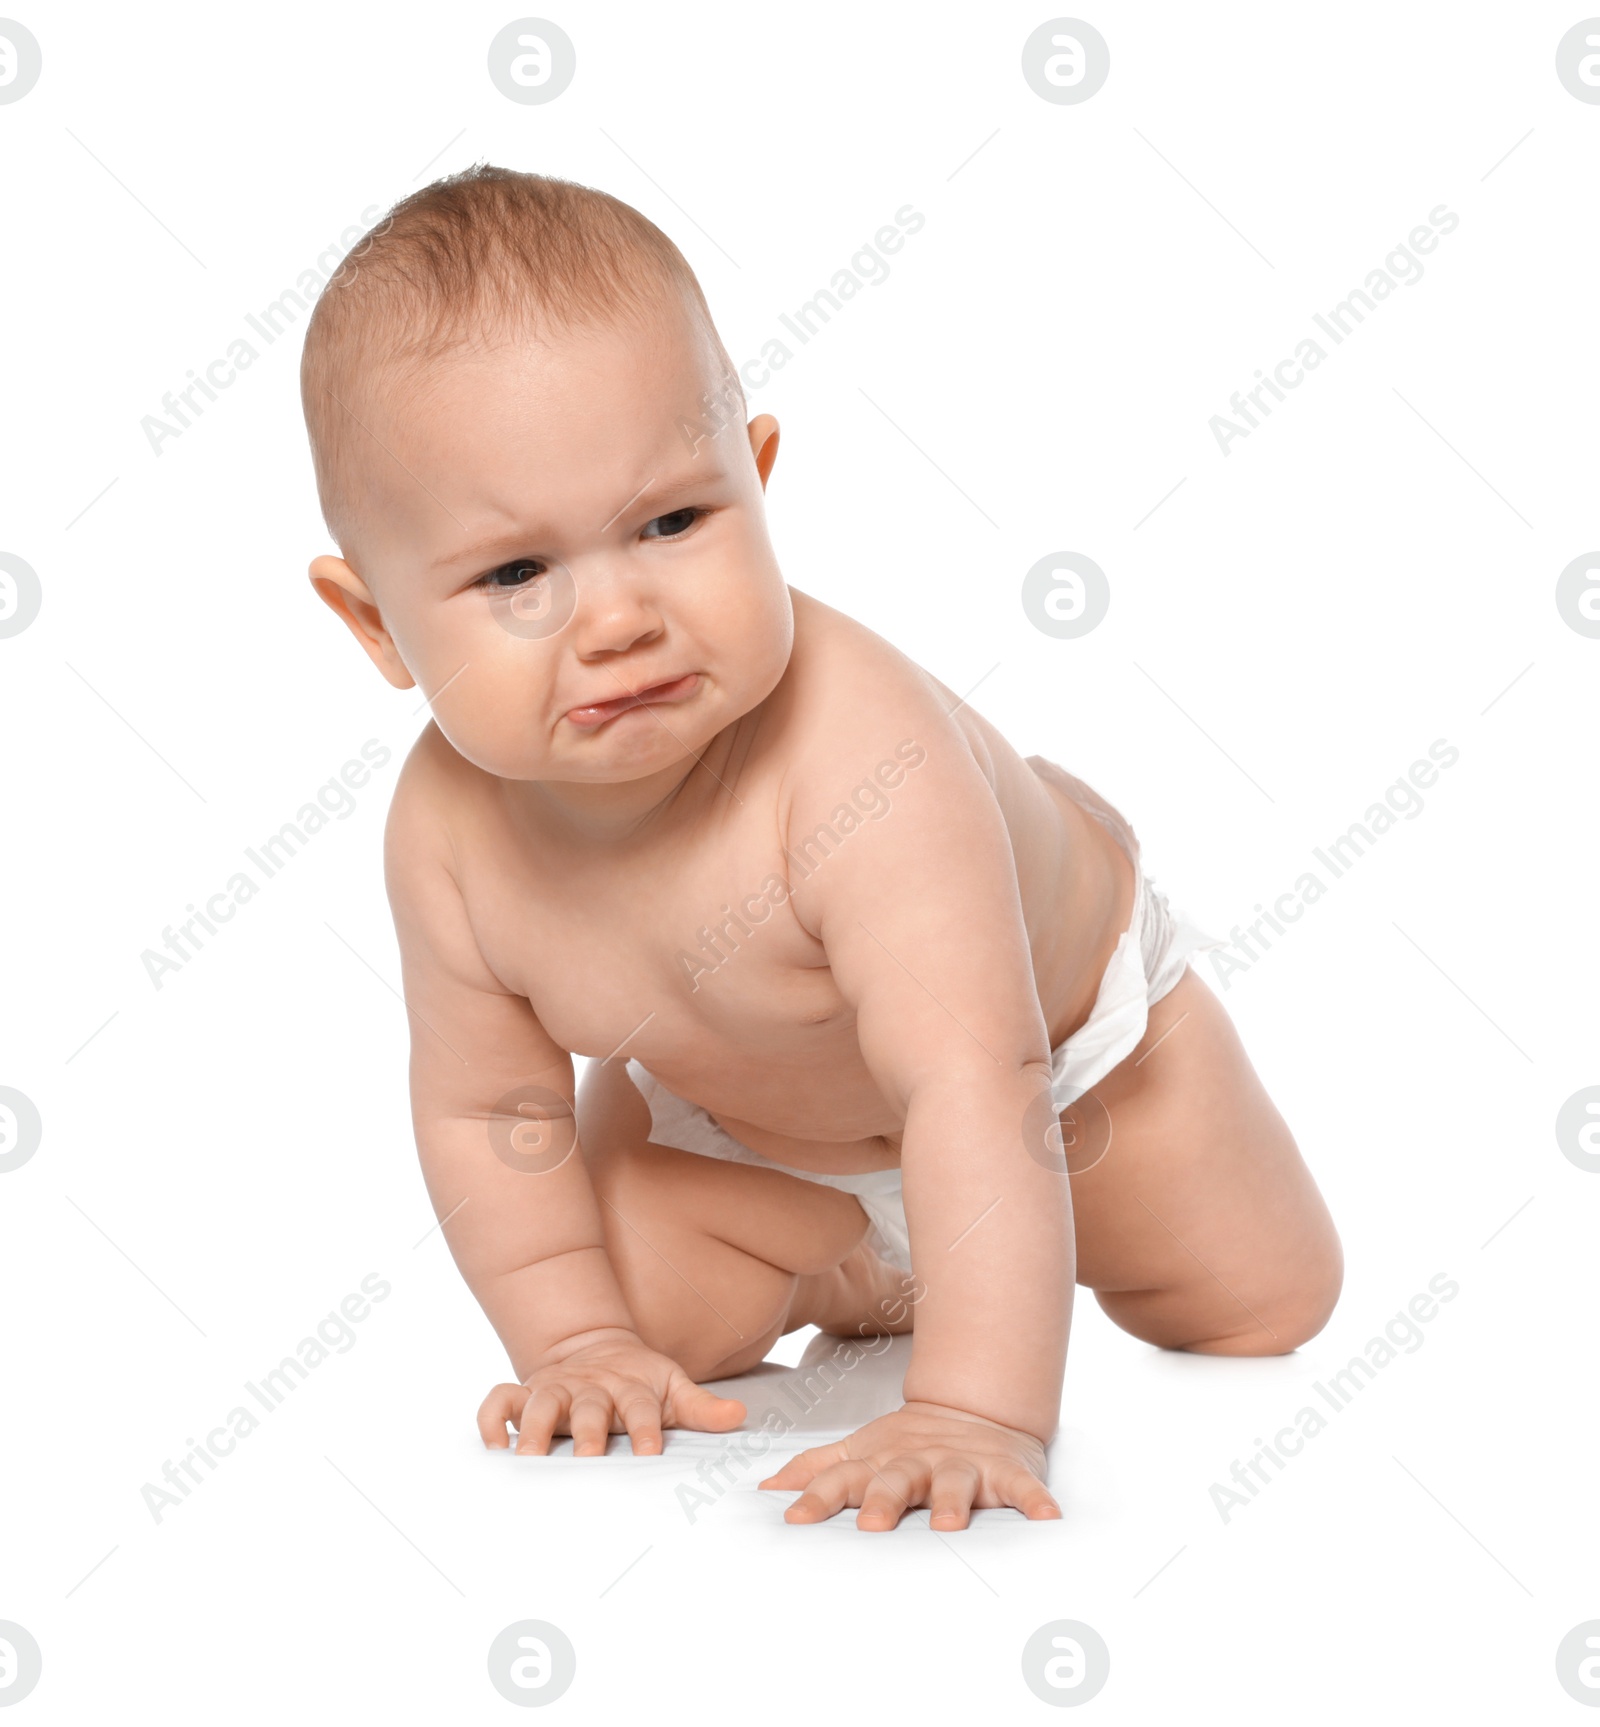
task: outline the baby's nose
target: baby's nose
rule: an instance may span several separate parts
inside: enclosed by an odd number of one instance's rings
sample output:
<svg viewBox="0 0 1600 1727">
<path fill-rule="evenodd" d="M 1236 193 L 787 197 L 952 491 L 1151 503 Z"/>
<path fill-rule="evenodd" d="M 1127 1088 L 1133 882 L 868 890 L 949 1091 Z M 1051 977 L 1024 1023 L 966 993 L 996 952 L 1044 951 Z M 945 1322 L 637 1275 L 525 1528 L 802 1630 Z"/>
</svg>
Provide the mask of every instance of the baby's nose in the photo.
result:
<svg viewBox="0 0 1600 1727">
<path fill-rule="evenodd" d="M 613 575 L 577 573 L 576 606 L 572 622 L 574 648 L 583 658 L 621 653 L 655 639 L 664 629 L 664 619 L 655 599 L 633 582 Z"/>
</svg>

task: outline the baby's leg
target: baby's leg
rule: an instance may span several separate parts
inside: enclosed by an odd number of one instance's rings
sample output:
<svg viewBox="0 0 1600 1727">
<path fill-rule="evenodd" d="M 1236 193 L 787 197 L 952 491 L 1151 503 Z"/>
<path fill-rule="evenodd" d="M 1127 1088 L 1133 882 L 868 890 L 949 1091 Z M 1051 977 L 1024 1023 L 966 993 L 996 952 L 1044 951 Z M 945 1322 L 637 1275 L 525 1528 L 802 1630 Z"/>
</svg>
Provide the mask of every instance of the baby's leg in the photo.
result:
<svg viewBox="0 0 1600 1727">
<path fill-rule="evenodd" d="M 590 1065 L 576 1099 L 580 1142 L 602 1212 L 608 1254 L 644 1341 L 674 1359 L 697 1381 L 736 1375 L 761 1361 L 779 1336 L 812 1323 L 843 1336 L 910 1330 L 910 1313 L 898 1302 L 903 1280 L 866 1247 L 867 1216 L 852 1195 L 761 1167 L 721 1161 L 649 1142 L 650 1110 L 619 1063 Z"/>
<path fill-rule="evenodd" d="M 1071 1176 L 1080 1281 L 1123 1329 L 1160 1346 L 1217 1354 L 1254 1355 L 1284 1353 L 1318 1333 L 1333 1310 L 1342 1281 L 1342 1253 L 1332 1219 L 1285 1123 L 1265 1091 L 1219 999 L 1191 968 L 1153 1008 L 1140 1045 L 1063 1118 L 1064 1136 L 1081 1140 L 1086 1167 Z M 1103 1157 L 1089 1165 L 1108 1123 L 1111 1141 Z"/>
</svg>

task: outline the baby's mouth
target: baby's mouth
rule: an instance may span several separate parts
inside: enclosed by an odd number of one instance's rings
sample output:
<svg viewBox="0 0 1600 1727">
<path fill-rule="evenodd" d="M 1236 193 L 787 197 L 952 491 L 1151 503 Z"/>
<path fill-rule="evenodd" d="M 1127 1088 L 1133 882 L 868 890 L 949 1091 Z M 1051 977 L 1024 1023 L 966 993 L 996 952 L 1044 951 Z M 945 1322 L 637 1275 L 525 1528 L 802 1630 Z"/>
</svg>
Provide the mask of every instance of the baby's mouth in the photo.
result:
<svg viewBox="0 0 1600 1727">
<path fill-rule="evenodd" d="M 675 679 L 645 687 L 610 700 L 573 708 L 565 715 L 569 722 L 580 729 L 592 730 L 620 714 L 636 708 L 678 701 L 690 695 L 698 687 L 699 673 L 692 672 Z"/>
</svg>

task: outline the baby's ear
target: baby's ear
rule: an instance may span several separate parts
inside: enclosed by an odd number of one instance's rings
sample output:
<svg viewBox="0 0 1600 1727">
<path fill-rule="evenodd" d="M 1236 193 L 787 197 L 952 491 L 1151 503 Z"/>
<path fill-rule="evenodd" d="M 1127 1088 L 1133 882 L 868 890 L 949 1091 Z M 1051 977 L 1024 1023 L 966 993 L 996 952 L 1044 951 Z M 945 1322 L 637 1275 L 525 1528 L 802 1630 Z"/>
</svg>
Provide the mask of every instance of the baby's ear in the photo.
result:
<svg viewBox="0 0 1600 1727">
<path fill-rule="evenodd" d="M 314 559 L 309 568 L 310 580 L 319 597 L 342 619 L 389 683 L 399 689 L 415 687 L 415 681 L 405 666 L 381 617 L 378 607 L 366 585 L 350 565 L 341 558 L 324 555 Z"/>
<path fill-rule="evenodd" d="M 749 423 L 748 432 L 751 447 L 762 486 L 765 490 L 777 454 L 779 443 L 779 427 L 776 418 L 769 414 L 759 415 Z"/>
</svg>

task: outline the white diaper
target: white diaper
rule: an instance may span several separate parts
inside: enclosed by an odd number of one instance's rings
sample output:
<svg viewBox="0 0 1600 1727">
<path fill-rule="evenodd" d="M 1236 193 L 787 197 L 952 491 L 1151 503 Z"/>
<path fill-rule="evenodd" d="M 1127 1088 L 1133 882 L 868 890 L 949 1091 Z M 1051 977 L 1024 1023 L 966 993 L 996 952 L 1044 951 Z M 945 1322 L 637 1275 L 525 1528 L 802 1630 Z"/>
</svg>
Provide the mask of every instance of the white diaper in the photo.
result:
<svg viewBox="0 0 1600 1727">
<path fill-rule="evenodd" d="M 1027 759 L 1041 777 L 1055 784 L 1110 831 L 1134 866 L 1136 888 L 1129 926 L 1119 937 L 1086 1022 L 1052 1051 L 1053 1102 L 1062 1111 L 1129 1055 L 1143 1038 L 1148 1022 L 1148 1008 L 1176 986 L 1191 954 L 1225 946 L 1174 910 L 1141 870 L 1139 842 L 1126 819 L 1085 784 L 1043 757 Z M 903 1270 L 911 1270 L 910 1244 L 902 1197 L 901 1168 L 832 1176 L 782 1165 L 742 1144 L 718 1124 L 706 1110 L 673 1094 L 636 1060 L 628 1060 L 627 1071 L 651 1109 L 652 1142 L 713 1158 L 761 1166 L 854 1195 L 869 1218 L 868 1244 L 885 1260 Z"/>
</svg>

